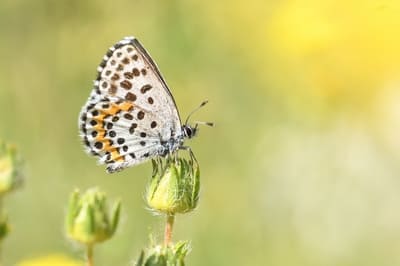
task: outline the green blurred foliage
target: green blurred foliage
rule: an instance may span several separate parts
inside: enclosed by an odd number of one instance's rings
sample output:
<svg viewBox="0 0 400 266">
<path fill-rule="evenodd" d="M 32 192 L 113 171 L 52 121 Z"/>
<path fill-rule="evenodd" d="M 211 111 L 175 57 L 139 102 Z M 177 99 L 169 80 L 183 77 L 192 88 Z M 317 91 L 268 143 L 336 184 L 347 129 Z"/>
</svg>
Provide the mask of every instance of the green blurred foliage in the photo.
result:
<svg viewBox="0 0 400 266">
<path fill-rule="evenodd" d="M 6 202 L 13 231 L 4 242 L 4 265 L 13 265 L 24 258 L 59 252 L 78 258 L 82 255 L 65 240 L 62 228 L 68 194 L 75 188 L 100 187 L 112 198 L 121 197 L 124 205 L 120 227 L 113 239 L 95 249 L 97 265 L 125 265 L 137 256 L 148 240 L 149 231 L 161 236 L 162 219 L 156 219 L 144 208 L 143 197 L 145 184 L 151 173 L 151 164 L 145 164 L 110 176 L 84 152 L 78 137 L 77 117 L 90 92 L 97 66 L 108 47 L 128 34 L 138 37 L 157 62 L 175 97 L 183 117 L 206 98 L 211 103 L 197 113 L 195 119 L 217 122 L 215 128 L 202 128 L 199 137 L 190 142 L 202 169 L 202 189 L 198 210 L 192 215 L 177 217 L 174 239 L 191 240 L 193 250 L 187 259 L 187 265 L 400 265 L 400 195 L 399 190 L 400 122 L 400 36 L 399 2 L 391 0 L 372 1 L 297 1 L 291 0 L 205 1 L 189 0 L 153 1 L 1 0 L 0 9 L 0 137 L 18 144 L 26 162 L 27 181 L 24 189 L 9 197 Z"/>
</svg>

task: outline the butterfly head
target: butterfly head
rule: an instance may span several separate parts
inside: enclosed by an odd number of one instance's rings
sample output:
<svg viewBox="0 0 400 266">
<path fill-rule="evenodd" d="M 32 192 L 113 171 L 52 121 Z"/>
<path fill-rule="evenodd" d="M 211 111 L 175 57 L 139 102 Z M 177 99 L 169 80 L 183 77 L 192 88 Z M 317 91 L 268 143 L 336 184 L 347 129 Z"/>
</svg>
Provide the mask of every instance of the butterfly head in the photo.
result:
<svg viewBox="0 0 400 266">
<path fill-rule="evenodd" d="M 182 126 L 182 130 L 185 137 L 189 139 L 190 139 L 196 135 L 197 133 L 198 127 L 197 129 L 197 124 L 193 127 L 194 126 L 186 125 L 186 124 Z"/>
<path fill-rule="evenodd" d="M 198 129 L 198 125 L 201 124 L 213 127 L 214 125 L 214 123 L 210 122 L 196 122 L 194 126 L 189 125 L 188 122 L 190 118 L 195 112 L 208 103 L 207 99 L 206 101 L 201 102 L 200 106 L 193 110 L 188 116 L 185 121 L 185 123 L 182 127 L 182 129 L 184 137 L 189 139 L 192 138 L 197 135 Z"/>
</svg>

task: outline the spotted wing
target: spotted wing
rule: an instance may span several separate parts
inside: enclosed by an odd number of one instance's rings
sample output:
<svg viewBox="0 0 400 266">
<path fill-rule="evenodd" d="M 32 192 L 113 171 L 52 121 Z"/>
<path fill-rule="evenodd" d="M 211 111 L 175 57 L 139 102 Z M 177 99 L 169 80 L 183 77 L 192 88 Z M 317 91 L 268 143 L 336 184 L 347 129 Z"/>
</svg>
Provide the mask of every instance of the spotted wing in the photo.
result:
<svg viewBox="0 0 400 266">
<path fill-rule="evenodd" d="M 99 162 L 107 165 L 107 170 L 112 173 L 126 167 L 136 165 L 149 159 L 159 154 L 162 147 L 161 143 L 181 134 L 181 124 L 178 112 L 173 98 L 156 65 L 142 46 L 135 38 L 130 37 L 124 39 L 109 49 L 98 69 L 98 76 L 96 80 L 90 97 L 80 114 L 80 124 L 81 136 L 89 153 L 99 157 Z"/>
</svg>

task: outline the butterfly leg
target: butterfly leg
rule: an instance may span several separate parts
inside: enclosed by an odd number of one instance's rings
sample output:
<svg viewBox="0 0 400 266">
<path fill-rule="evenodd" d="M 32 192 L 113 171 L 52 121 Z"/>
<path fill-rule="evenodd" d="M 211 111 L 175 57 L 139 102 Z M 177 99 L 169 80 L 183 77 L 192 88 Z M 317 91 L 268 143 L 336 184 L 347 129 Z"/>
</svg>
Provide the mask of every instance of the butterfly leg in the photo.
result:
<svg viewBox="0 0 400 266">
<path fill-rule="evenodd" d="M 179 158 L 178 159 L 178 155 L 175 151 L 175 153 L 173 153 L 175 163 L 177 163 Z"/>
<path fill-rule="evenodd" d="M 153 159 L 151 160 L 152 164 L 152 170 L 153 168 L 152 173 L 152 177 L 156 176 L 156 175 L 158 171 L 158 159 Z"/>
<path fill-rule="evenodd" d="M 182 146 L 178 149 L 183 150 L 185 150 L 189 152 L 190 160 L 190 162 L 193 166 L 194 162 L 197 166 L 199 165 L 197 160 L 192 150 L 189 146 Z"/>
</svg>

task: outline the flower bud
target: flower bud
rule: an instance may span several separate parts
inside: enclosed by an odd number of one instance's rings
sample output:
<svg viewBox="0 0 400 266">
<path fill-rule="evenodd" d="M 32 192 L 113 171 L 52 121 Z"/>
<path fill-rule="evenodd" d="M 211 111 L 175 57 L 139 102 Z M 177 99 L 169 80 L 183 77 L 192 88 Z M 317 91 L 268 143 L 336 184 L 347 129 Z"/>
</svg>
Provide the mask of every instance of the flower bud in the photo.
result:
<svg viewBox="0 0 400 266">
<path fill-rule="evenodd" d="M 119 220 L 120 211 L 121 205 L 119 201 L 114 204 L 110 218 L 106 200 L 107 200 L 105 194 L 101 192 L 96 188 L 91 188 L 82 195 L 77 190 L 71 194 L 66 221 L 66 230 L 69 237 L 84 244 L 89 245 L 107 240 L 113 235 L 116 230 Z"/>
<path fill-rule="evenodd" d="M 181 241 L 174 245 L 164 246 L 158 245 L 147 250 L 147 252 L 142 252 L 136 266 L 185 266 L 184 260 L 187 254 L 190 250 L 190 245 L 185 241 Z"/>
<path fill-rule="evenodd" d="M 194 209 L 197 205 L 199 197 L 200 183 L 200 173 L 198 165 L 188 161 L 185 159 L 181 158 L 176 160 L 172 159 L 167 160 L 166 164 L 164 167 L 157 164 L 153 160 L 153 175 L 148 185 L 146 193 L 146 200 L 149 207 L 156 211 L 169 214 L 182 213 L 188 212 Z"/>
<path fill-rule="evenodd" d="M 22 183 L 23 179 L 21 173 L 21 166 L 22 164 L 18 154 L 14 146 L 7 144 L 0 140 L 0 196 L 1 196 L 19 187 Z"/>
</svg>

